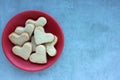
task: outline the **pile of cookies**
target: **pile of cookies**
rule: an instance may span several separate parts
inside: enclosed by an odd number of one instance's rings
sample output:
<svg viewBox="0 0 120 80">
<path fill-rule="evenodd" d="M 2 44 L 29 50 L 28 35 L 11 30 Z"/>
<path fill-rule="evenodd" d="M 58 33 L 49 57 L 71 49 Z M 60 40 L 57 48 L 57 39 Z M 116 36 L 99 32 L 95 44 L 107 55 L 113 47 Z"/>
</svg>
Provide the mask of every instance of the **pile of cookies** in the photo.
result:
<svg viewBox="0 0 120 80">
<path fill-rule="evenodd" d="M 50 33 L 46 33 L 44 29 L 44 27 L 47 23 L 47 21 L 45 17 L 40 17 L 35 21 L 31 19 L 28 19 L 25 23 L 25 27 L 18 26 L 15 30 L 15 31 L 10 34 L 9 37 L 10 41 L 15 45 L 12 49 L 13 53 L 18 56 L 25 60 L 28 60 L 33 63 L 43 64 L 47 63 L 47 54 L 52 57 L 56 55 L 57 51 L 56 51 L 55 47 L 54 47 L 58 40 L 57 36 L 53 35 L 55 34 Z"/>
</svg>

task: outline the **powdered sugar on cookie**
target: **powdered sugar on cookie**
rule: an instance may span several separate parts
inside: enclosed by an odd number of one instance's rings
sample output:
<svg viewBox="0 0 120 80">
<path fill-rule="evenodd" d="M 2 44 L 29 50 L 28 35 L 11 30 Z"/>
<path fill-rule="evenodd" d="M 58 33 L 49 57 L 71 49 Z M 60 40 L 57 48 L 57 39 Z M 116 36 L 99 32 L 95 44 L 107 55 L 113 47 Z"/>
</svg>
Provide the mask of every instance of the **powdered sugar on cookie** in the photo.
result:
<svg viewBox="0 0 120 80">
<path fill-rule="evenodd" d="M 44 28 L 47 23 L 47 19 L 44 17 L 40 17 L 36 20 L 28 19 L 25 23 L 25 27 L 19 26 L 17 26 L 14 32 L 10 33 L 9 37 L 8 35 L 10 41 L 13 43 L 14 47 L 12 49 L 14 55 L 15 53 L 15 55 L 20 57 L 25 60 L 28 60 L 33 63 L 40 64 L 44 64 L 48 62 L 47 58 L 47 54 L 51 57 L 55 56 L 57 54 L 57 50 L 56 50 L 55 46 L 58 40 L 57 36 L 53 35 L 55 34 L 50 33 L 46 33 L 44 29 Z"/>
</svg>

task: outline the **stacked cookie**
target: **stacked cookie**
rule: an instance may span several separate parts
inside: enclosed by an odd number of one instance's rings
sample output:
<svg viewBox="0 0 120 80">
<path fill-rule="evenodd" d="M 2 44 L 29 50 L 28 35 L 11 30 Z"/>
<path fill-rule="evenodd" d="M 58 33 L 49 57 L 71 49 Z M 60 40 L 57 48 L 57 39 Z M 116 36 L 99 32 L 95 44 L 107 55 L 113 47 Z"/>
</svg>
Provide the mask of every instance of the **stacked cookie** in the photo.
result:
<svg viewBox="0 0 120 80">
<path fill-rule="evenodd" d="M 57 51 L 56 51 L 55 47 L 54 47 L 58 40 L 57 36 L 53 35 L 55 34 L 50 33 L 46 33 L 44 29 L 44 27 L 47 23 L 47 21 L 45 17 L 40 17 L 35 21 L 31 19 L 28 19 L 25 24 L 25 27 L 18 26 L 15 30 L 15 31 L 10 34 L 9 37 L 10 41 L 15 45 L 12 49 L 13 53 L 18 56 L 25 60 L 30 60 L 30 62 L 34 63 L 43 64 L 47 63 L 47 54 L 52 57 L 55 56 Z"/>
</svg>

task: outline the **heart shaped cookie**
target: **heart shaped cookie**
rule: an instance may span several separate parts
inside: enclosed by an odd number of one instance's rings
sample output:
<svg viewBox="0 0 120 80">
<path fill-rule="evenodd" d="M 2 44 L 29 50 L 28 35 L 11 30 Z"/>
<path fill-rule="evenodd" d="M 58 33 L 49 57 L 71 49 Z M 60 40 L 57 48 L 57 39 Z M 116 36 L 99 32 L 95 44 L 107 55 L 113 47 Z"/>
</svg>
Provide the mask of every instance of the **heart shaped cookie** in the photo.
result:
<svg viewBox="0 0 120 80">
<path fill-rule="evenodd" d="M 57 42 L 58 38 L 55 36 L 54 40 L 52 42 L 48 43 L 45 44 L 47 52 L 49 56 L 55 56 L 57 51 L 56 51 L 55 47 L 54 47 Z"/>
<path fill-rule="evenodd" d="M 35 21 L 31 19 L 28 19 L 26 22 L 26 24 L 33 24 L 37 27 L 40 26 L 44 27 L 47 22 L 46 18 L 44 17 L 40 17 Z"/>
<path fill-rule="evenodd" d="M 28 42 L 26 43 L 21 47 L 19 46 L 14 46 L 12 49 L 13 53 L 18 56 L 24 59 L 24 60 L 28 60 L 29 57 L 32 51 L 32 44 Z"/>
<path fill-rule="evenodd" d="M 45 46 L 41 45 L 40 45 L 36 47 L 36 53 L 31 54 L 31 56 L 29 58 L 30 61 L 34 63 L 43 64 L 47 63 L 46 49 Z"/>
<path fill-rule="evenodd" d="M 42 31 L 43 29 L 43 27 L 36 27 L 34 33 L 34 35 L 35 41 L 37 45 L 45 43 L 52 42 L 54 39 L 54 35 L 50 33 L 46 33 Z"/>
<path fill-rule="evenodd" d="M 30 39 L 29 35 L 27 34 L 29 33 L 25 33 L 19 34 L 21 35 L 14 33 L 16 32 L 14 32 L 10 34 L 9 37 L 10 41 L 14 44 L 16 45 L 20 45 L 20 46 L 24 44 L 24 43 Z"/>
<path fill-rule="evenodd" d="M 31 38 L 31 36 L 34 30 L 35 26 L 32 24 L 27 24 L 25 25 L 27 26 L 23 27 L 18 26 L 15 30 L 16 33 L 18 34 L 22 34 L 23 32 L 27 32 Z"/>
</svg>

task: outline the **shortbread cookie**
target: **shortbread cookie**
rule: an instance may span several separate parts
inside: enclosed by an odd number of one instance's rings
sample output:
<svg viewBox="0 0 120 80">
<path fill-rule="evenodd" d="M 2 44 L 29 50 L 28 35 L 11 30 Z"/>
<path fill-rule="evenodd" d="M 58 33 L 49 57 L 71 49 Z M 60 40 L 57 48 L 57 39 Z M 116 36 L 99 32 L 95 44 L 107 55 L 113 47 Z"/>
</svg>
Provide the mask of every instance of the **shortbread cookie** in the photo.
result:
<svg viewBox="0 0 120 80">
<path fill-rule="evenodd" d="M 29 42 L 25 43 L 22 47 L 18 46 L 14 46 L 12 49 L 13 53 L 18 56 L 24 59 L 24 60 L 28 60 L 29 57 L 32 51 L 32 44 Z"/>
<path fill-rule="evenodd" d="M 36 53 L 31 54 L 30 58 L 29 59 L 30 61 L 34 63 L 43 64 L 47 63 L 46 49 L 45 46 L 41 45 L 40 45 L 36 47 Z"/>
<path fill-rule="evenodd" d="M 46 33 L 42 31 L 43 29 L 43 27 L 36 27 L 34 33 L 34 35 L 35 41 L 37 45 L 45 43 L 52 42 L 54 39 L 54 35 L 50 33 Z"/>
<path fill-rule="evenodd" d="M 57 42 L 58 38 L 55 36 L 54 40 L 50 43 L 47 43 L 45 44 L 47 52 L 49 56 L 55 56 L 57 52 L 55 48 L 56 47 L 54 47 Z"/>
<path fill-rule="evenodd" d="M 45 17 L 40 17 L 35 21 L 31 19 L 28 19 L 26 22 L 26 24 L 33 24 L 37 27 L 40 26 L 44 27 L 46 25 L 47 21 Z"/>
<path fill-rule="evenodd" d="M 9 37 L 10 41 L 14 44 L 16 45 L 20 45 L 20 46 L 24 44 L 24 43 L 30 39 L 29 35 L 27 34 L 29 33 L 25 33 L 19 34 L 21 35 L 14 33 L 16 32 L 14 32 L 10 34 Z"/>
<path fill-rule="evenodd" d="M 31 39 L 32 47 L 32 51 L 34 52 L 36 48 L 36 44 L 34 38 L 34 37 L 33 35 Z"/>
<path fill-rule="evenodd" d="M 31 36 L 34 30 L 35 26 L 32 24 L 26 24 L 26 26 L 24 27 L 20 27 L 20 26 L 15 29 L 15 32 L 18 34 L 20 34 L 24 32 L 27 32 L 31 38 Z"/>
</svg>

